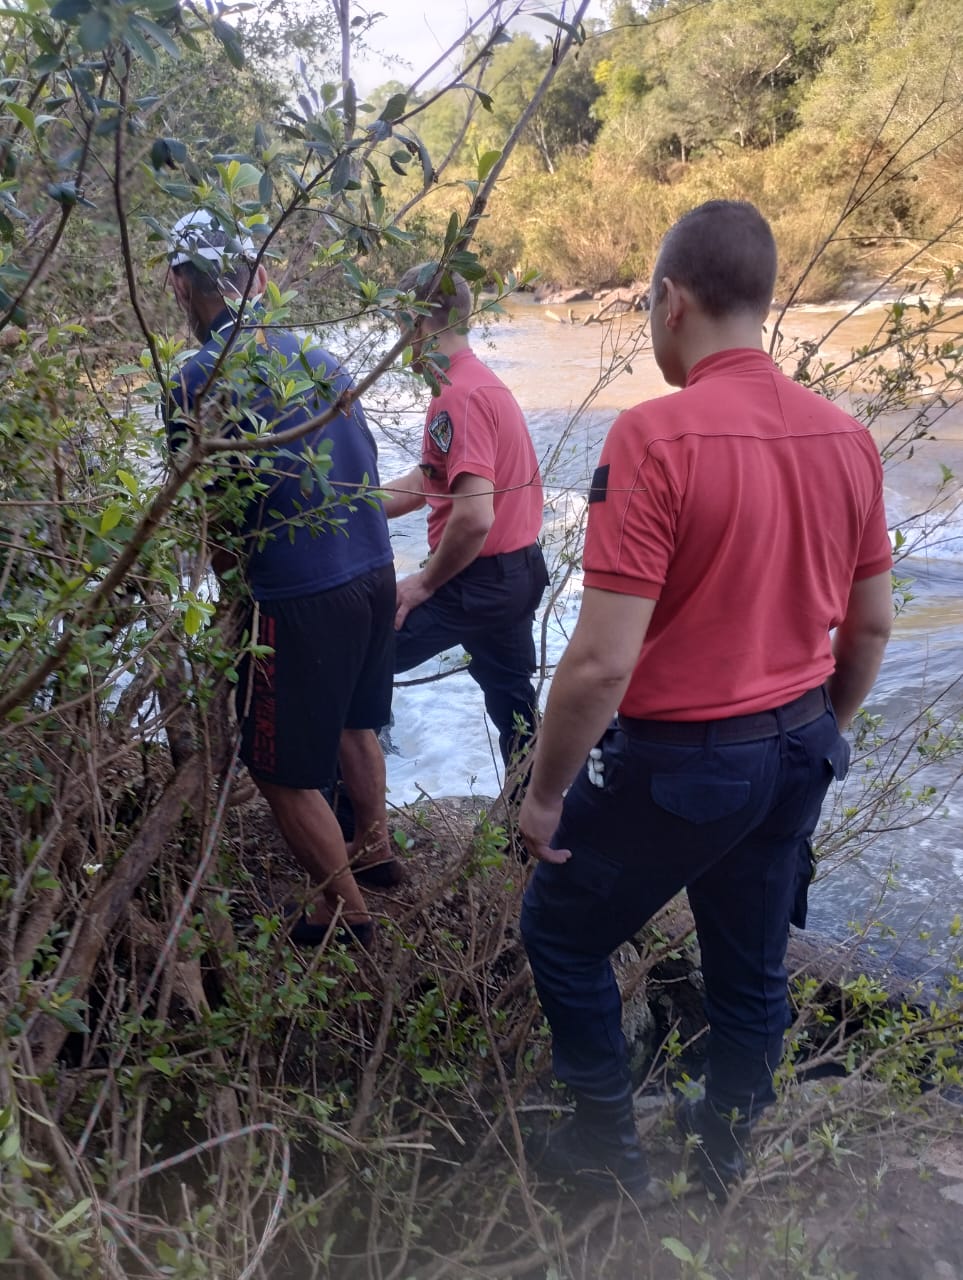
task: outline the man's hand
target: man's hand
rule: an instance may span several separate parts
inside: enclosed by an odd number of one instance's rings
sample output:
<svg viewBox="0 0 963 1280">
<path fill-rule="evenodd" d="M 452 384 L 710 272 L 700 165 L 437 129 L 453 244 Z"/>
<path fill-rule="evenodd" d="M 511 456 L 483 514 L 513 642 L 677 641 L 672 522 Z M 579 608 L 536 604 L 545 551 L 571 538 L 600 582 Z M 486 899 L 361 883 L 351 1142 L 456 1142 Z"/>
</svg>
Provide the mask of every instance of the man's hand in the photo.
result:
<svg viewBox="0 0 963 1280">
<path fill-rule="evenodd" d="M 409 613 L 430 598 L 433 592 L 424 582 L 424 572 L 420 571 L 398 581 L 396 589 L 396 612 L 394 626 L 396 631 L 401 629 Z"/>
<path fill-rule="evenodd" d="M 526 847 L 531 855 L 539 860 L 560 865 L 571 858 L 570 850 L 551 848 L 550 842 L 559 824 L 563 805 L 562 795 L 545 802 L 530 788 L 526 794 L 518 815 L 518 826 Z"/>
</svg>

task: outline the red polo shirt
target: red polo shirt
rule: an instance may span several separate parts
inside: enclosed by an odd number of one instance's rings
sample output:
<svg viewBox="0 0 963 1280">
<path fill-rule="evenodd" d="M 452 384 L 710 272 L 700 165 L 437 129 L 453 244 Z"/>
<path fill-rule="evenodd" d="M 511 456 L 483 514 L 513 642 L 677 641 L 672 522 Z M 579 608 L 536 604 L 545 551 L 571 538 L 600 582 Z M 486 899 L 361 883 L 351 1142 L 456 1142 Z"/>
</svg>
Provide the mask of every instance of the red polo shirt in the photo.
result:
<svg viewBox="0 0 963 1280">
<path fill-rule="evenodd" d="M 522 411 L 508 387 L 479 360 L 469 348 L 452 355 L 439 395 L 432 398 L 426 417 L 421 464 L 428 507 L 428 539 L 430 550 L 436 550 L 452 509 L 451 485 L 464 472 L 492 481 L 494 485 L 494 520 L 480 555 L 489 556 L 530 546 L 537 540 L 543 519 L 543 495 L 537 459 Z"/>
<path fill-rule="evenodd" d="M 887 570 L 893 563 L 882 498 L 882 466 L 868 430 L 833 404 L 785 377 L 766 354 L 750 348 L 717 353 L 694 365 L 683 391 L 638 405 L 618 417 L 606 440 L 592 489 L 584 557 L 584 585 L 657 600 L 640 657 L 620 709 L 628 716 L 668 720 L 712 720 L 780 706 L 823 682 L 834 669 L 829 632 L 844 617 L 852 582 Z"/>
</svg>

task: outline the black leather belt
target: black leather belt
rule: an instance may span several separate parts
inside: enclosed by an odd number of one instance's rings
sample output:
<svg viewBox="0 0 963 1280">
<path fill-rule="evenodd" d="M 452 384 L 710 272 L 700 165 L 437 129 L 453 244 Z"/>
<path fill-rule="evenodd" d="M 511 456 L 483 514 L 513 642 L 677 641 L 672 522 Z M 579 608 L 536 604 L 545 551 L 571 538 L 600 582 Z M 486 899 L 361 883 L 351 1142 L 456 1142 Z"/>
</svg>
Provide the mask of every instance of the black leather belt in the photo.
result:
<svg viewBox="0 0 963 1280">
<path fill-rule="evenodd" d="M 710 735 L 715 744 L 744 743 L 778 736 L 782 732 L 798 729 L 819 719 L 831 705 L 824 687 L 820 685 L 781 707 L 756 713 L 711 721 L 672 721 L 637 718 L 619 715 L 618 724 L 629 736 L 669 745 L 703 745 Z"/>
<path fill-rule="evenodd" d="M 509 572 L 535 561 L 540 552 L 539 543 L 513 551 L 489 556 L 481 556 L 471 563 L 459 576 L 489 579 L 501 579 Z"/>
</svg>

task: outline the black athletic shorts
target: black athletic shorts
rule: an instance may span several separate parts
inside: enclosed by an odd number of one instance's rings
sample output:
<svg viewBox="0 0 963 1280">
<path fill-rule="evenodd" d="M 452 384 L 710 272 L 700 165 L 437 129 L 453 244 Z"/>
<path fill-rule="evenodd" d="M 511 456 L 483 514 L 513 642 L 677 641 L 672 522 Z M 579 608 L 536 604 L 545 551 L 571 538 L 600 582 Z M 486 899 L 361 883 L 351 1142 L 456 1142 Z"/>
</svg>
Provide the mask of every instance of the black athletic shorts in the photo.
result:
<svg viewBox="0 0 963 1280">
<path fill-rule="evenodd" d="M 339 742 L 342 729 L 380 729 L 390 718 L 394 657 L 395 576 L 392 564 L 368 572 L 338 587 L 310 596 L 260 603 L 256 644 L 271 647 L 271 654 L 241 663 L 236 699 L 242 730 L 241 758 L 254 777 L 283 786 L 302 789 L 328 789 L 336 778 Z"/>
</svg>

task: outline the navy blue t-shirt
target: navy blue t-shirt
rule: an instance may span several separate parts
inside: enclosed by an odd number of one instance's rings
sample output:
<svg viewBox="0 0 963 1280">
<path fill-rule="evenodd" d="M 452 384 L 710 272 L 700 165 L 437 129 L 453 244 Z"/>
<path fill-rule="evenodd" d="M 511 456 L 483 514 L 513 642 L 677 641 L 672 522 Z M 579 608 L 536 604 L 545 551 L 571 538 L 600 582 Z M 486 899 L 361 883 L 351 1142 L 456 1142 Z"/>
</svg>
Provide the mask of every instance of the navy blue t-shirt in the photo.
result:
<svg viewBox="0 0 963 1280">
<path fill-rule="evenodd" d="M 360 496 L 348 503 L 330 499 L 378 488 L 377 447 L 357 400 L 347 412 L 281 448 L 239 456 L 237 468 L 251 467 L 253 477 L 267 485 L 267 491 L 254 495 L 245 508 L 239 531 L 245 536 L 245 573 L 255 600 L 264 601 L 294 598 L 334 588 L 393 561 L 386 520 L 381 502 Z M 352 383 L 349 376 L 329 353 L 288 331 L 258 327 L 255 315 L 237 337 L 228 360 L 229 374 L 205 394 L 203 402 L 217 410 L 218 401 L 244 408 L 240 423 L 213 419 L 210 429 L 226 435 L 253 430 L 277 432 L 296 427 L 317 416 Z M 171 391 L 174 411 L 167 418 L 168 440 L 173 448 L 186 429 L 177 419 L 191 412 L 234 325 L 234 315 L 227 309 L 214 320 L 208 341 L 179 371 Z M 332 465 L 319 484 L 304 453 L 330 440 Z M 324 382 L 324 394 L 314 387 L 288 395 L 283 385 L 310 375 Z M 241 370 L 233 356 L 253 339 L 256 345 L 253 361 L 244 356 Z"/>
</svg>

